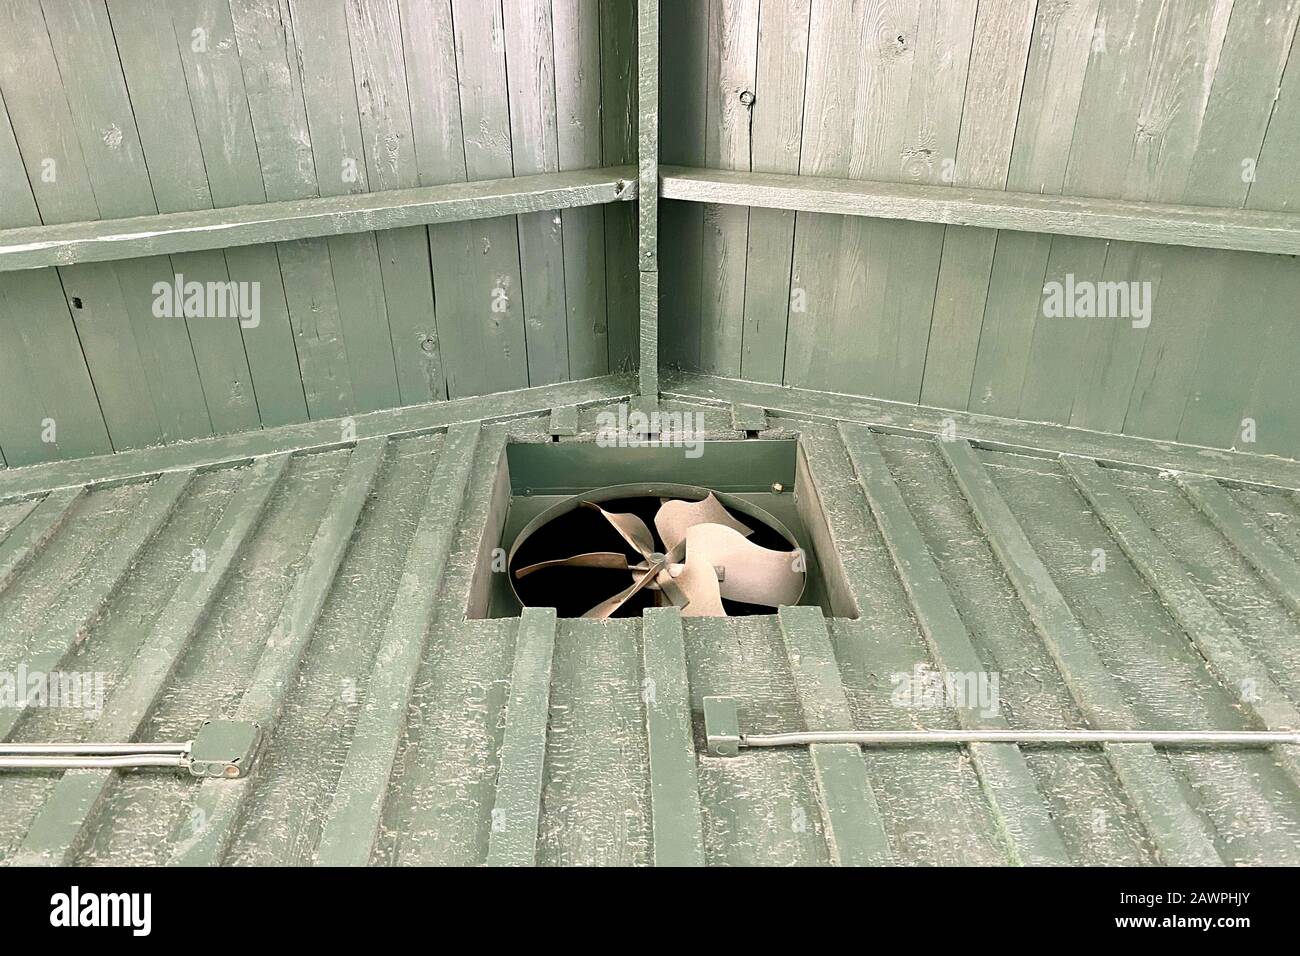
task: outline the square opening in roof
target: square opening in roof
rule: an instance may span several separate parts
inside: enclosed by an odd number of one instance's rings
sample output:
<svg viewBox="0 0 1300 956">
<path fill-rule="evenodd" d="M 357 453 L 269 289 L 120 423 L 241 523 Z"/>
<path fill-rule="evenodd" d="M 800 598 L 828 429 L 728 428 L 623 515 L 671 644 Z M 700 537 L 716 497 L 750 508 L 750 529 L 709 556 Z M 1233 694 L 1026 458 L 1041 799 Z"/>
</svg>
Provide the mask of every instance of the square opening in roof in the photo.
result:
<svg viewBox="0 0 1300 956">
<path fill-rule="evenodd" d="M 609 500 L 609 510 L 640 513 L 649 529 L 662 499 L 690 498 L 676 486 L 691 486 L 715 492 L 732 516 L 754 531 L 749 540 L 773 550 L 800 550 L 806 579 L 798 604 L 820 606 L 829 616 L 856 617 L 841 563 L 833 551 L 829 530 L 797 439 L 701 440 L 687 456 L 679 446 L 606 447 L 586 441 L 508 443 L 500 465 L 467 614 L 470 619 L 518 616 L 524 603 L 557 607 L 561 617 L 577 617 L 633 582 L 629 570 L 598 567 L 568 567 L 537 572 L 531 585 L 512 573 L 523 565 L 585 553 L 626 553 L 629 562 L 641 560 L 597 510 L 572 507 L 574 498 L 615 486 L 637 486 Z M 773 609 L 727 601 L 728 613 L 775 613 Z M 623 612 L 638 616 L 642 605 L 654 602 L 652 593 Z M 563 511 L 565 502 L 570 506 L 560 520 L 539 524 L 551 511 Z M 664 547 L 656 534 L 656 547 Z"/>
</svg>

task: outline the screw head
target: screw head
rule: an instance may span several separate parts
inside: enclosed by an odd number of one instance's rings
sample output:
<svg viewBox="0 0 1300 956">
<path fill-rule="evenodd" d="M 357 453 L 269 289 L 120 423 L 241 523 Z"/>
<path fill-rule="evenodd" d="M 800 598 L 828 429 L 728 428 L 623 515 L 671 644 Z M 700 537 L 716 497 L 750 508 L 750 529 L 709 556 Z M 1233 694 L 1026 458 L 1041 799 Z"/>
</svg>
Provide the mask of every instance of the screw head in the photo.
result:
<svg viewBox="0 0 1300 956">
<path fill-rule="evenodd" d="M 774 482 L 771 486 L 771 490 L 773 494 L 780 494 L 784 491 L 784 487 L 782 483 L 778 482 Z"/>
</svg>

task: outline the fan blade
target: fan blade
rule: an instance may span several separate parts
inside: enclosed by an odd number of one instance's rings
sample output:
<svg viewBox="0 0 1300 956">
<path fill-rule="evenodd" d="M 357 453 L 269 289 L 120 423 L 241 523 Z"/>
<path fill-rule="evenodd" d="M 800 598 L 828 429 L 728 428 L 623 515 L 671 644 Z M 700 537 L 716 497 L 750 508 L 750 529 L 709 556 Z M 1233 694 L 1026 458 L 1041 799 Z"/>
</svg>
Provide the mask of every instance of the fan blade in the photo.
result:
<svg viewBox="0 0 1300 956">
<path fill-rule="evenodd" d="M 804 587 L 804 572 L 794 569 L 798 553 L 770 550 L 754 544 L 732 528 L 718 524 L 700 524 L 688 530 L 686 544 L 687 564 L 704 561 L 720 570 L 720 593 L 724 599 L 772 607 L 796 603 Z"/>
<path fill-rule="evenodd" d="M 593 502 L 584 502 L 585 505 L 600 512 L 609 522 L 626 542 L 648 560 L 656 550 L 653 535 L 642 519 L 635 514 L 625 513 L 610 513 Z"/>
<path fill-rule="evenodd" d="M 607 552 L 594 552 L 576 555 L 568 558 L 550 560 L 537 563 L 515 570 L 515 578 L 522 578 L 537 571 L 552 567 L 568 566 L 602 568 L 625 570 L 629 568 L 627 557 L 623 553 Z"/>
<path fill-rule="evenodd" d="M 706 523 L 718 524 L 731 528 L 745 536 L 752 534 L 752 530 L 731 516 L 727 510 L 711 492 L 701 501 L 689 501 L 674 499 L 665 501 L 655 515 L 654 524 L 666 548 L 670 549 L 685 539 L 689 528 Z"/>
<path fill-rule="evenodd" d="M 587 619 L 606 619 L 614 613 L 628 600 L 645 587 L 666 567 L 682 560 L 685 545 L 680 545 L 658 561 L 648 562 L 648 569 L 634 584 L 594 607 L 582 616 Z"/>
<path fill-rule="evenodd" d="M 723 617 L 727 616 L 721 602 L 720 584 L 714 566 L 704 559 L 692 559 L 689 553 L 689 543 L 687 560 L 681 571 L 673 580 L 674 584 L 689 600 L 681 610 L 682 617 L 697 616 Z"/>
<path fill-rule="evenodd" d="M 677 584 L 673 573 L 680 573 L 681 565 L 672 565 L 661 571 L 656 580 L 650 587 L 658 588 L 661 594 L 666 600 L 667 605 L 679 607 L 685 607 L 689 602 L 689 597 Z"/>
</svg>

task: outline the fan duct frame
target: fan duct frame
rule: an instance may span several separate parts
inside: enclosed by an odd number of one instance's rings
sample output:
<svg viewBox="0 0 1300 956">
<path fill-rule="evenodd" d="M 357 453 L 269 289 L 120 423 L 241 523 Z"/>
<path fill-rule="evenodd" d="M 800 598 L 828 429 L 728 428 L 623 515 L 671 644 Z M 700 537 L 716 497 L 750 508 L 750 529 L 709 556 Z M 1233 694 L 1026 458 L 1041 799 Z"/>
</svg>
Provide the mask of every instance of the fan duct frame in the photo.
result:
<svg viewBox="0 0 1300 956">
<path fill-rule="evenodd" d="M 703 455 L 687 458 L 677 446 L 602 447 L 585 435 L 561 441 L 540 441 L 534 436 L 509 435 L 500 452 L 473 554 L 473 566 L 462 614 L 467 622 L 518 618 L 523 608 L 510 577 L 517 544 L 540 527 L 543 513 L 549 521 L 562 512 L 552 509 L 581 507 L 581 501 L 603 499 L 603 491 L 619 488 L 666 490 L 676 487 L 701 496 L 710 490 L 743 521 L 752 520 L 772 529 L 772 548 L 780 538 L 801 549 L 805 558 L 805 582 L 800 604 L 820 607 L 828 618 L 852 620 L 861 616 L 822 501 L 824 494 L 797 431 L 744 438 L 706 438 Z M 756 620 L 776 615 L 746 614 L 736 620 Z M 561 611 L 561 619 L 578 619 L 579 614 Z"/>
</svg>

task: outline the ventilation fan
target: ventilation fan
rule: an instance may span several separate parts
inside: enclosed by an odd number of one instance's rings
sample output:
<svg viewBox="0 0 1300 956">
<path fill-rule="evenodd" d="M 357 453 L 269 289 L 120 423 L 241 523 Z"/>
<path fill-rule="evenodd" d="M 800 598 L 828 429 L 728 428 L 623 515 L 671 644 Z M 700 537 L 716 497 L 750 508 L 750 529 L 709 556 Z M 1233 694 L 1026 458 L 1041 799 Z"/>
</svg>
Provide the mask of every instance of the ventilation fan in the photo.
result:
<svg viewBox="0 0 1300 956">
<path fill-rule="evenodd" d="M 579 616 L 595 619 L 638 612 L 644 606 L 678 606 L 684 616 L 725 616 L 798 603 L 806 583 L 803 556 L 796 541 L 778 520 L 748 502 L 692 485 L 646 484 L 610 486 L 568 499 L 539 514 L 520 533 L 508 557 L 512 585 L 521 604 L 587 610 Z"/>
</svg>

